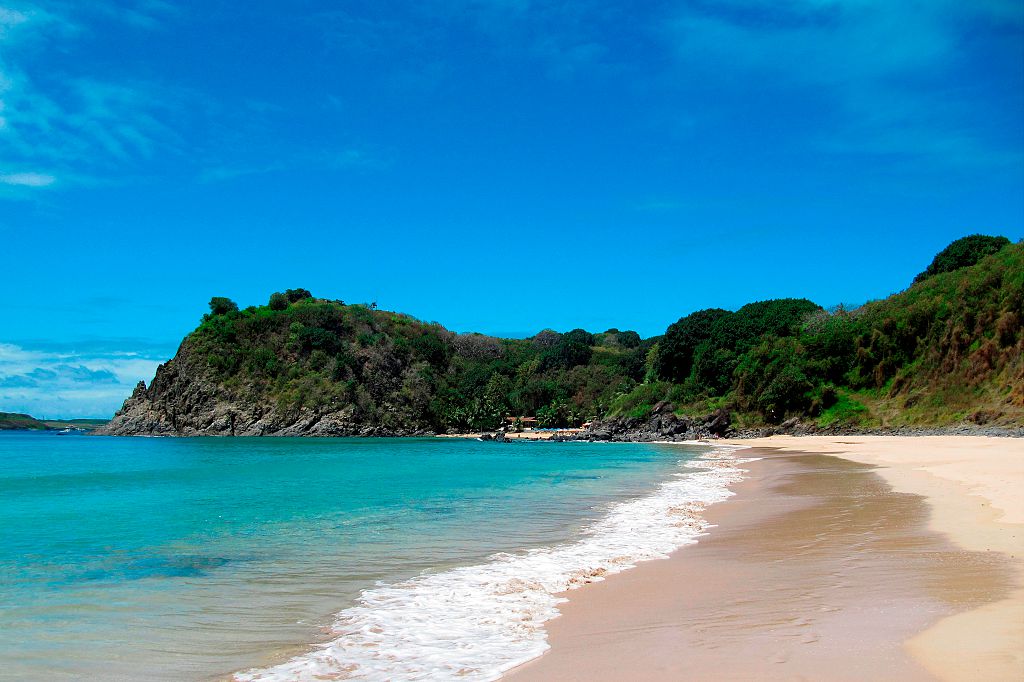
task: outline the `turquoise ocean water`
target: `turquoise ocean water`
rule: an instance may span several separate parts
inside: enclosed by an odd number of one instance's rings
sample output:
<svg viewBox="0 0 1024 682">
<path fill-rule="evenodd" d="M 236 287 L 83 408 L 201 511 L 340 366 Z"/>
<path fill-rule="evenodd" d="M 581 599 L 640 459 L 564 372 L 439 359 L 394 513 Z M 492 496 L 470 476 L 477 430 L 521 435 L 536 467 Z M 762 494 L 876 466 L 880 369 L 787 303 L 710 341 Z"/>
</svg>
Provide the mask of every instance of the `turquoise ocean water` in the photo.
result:
<svg viewBox="0 0 1024 682">
<path fill-rule="evenodd" d="M 705 448 L 642 444 L 536 443 L 503 444 L 451 439 L 171 439 L 64 436 L 42 433 L 3 433 L 0 442 L 0 679 L 214 679 L 238 671 L 275 665 L 339 634 L 329 633 L 336 614 L 352 607 L 363 592 L 426 575 L 468 577 L 463 567 L 485 564 L 498 552 L 520 555 L 576 542 L 618 505 L 645 499 Z M 364 610 L 393 608 L 409 592 L 393 591 Z"/>
</svg>

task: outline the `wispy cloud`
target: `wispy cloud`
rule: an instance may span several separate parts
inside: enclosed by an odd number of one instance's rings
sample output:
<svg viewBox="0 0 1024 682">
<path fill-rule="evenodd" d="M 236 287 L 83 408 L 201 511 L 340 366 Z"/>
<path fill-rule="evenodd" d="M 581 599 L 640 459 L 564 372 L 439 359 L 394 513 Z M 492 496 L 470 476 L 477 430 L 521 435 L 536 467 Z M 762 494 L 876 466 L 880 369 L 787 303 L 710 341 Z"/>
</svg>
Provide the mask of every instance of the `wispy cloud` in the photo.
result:
<svg viewBox="0 0 1024 682">
<path fill-rule="evenodd" d="M 315 25 L 327 54 L 344 53 L 388 56 L 396 50 L 418 55 L 413 61 L 398 60 L 379 65 L 385 73 L 381 75 L 402 90 L 434 88 L 447 79 L 457 79 L 462 67 L 458 53 L 450 50 L 451 44 L 471 34 L 476 46 L 509 63 L 531 64 L 539 67 L 539 73 L 556 80 L 564 80 L 609 61 L 612 53 L 607 43 L 618 33 L 613 29 L 628 23 L 633 10 L 608 2 L 539 2 L 527 0 L 427 0 L 411 5 L 402 13 L 384 5 L 318 12 L 301 19 L 308 24 Z"/>
<path fill-rule="evenodd" d="M 77 38 L 91 30 L 82 20 L 101 16 L 147 27 L 170 11 L 159 2 L 145 1 L 118 7 L 106 2 L 64 5 L 52 2 L 47 9 L 27 4 L 16 9 L 0 9 L 0 165 L 20 170 L 7 172 L 1 181 L 6 185 L 30 190 L 54 185 L 58 180 L 75 182 L 102 181 L 112 174 L 132 168 L 138 161 L 153 157 L 157 149 L 167 151 L 181 146 L 172 121 L 184 108 L 179 93 L 151 82 L 126 80 L 117 82 L 84 71 L 72 60 L 55 69 L 46 57 L 57 51 L 68 53 Z"/>
<path fill-rule="evenodd" d="M 0 411 L 25 412 L 37 417 L 107 417 L 117 410 L 139 380 L 150 381 L 164 356 L 153 357 L 150 353 L 103 348 L 103 343 L 83 343 L 83 350 L 74 350 L 74 344 L 29 346 L 0 342 Z"/>
<path fill-rule="evenodd" d="M 13 9 L 0 7 L 0 38 L 5 37 L 11 29 L 28 21 L 28 15 Z"/>
<path fill-rule="evenodd" d="M 179 8 L 172 4 L 161 0 L 138 0 L 133 3 L 116 3 L 97 1 L 83 4 L 82 10 L 136 27 L 149 30 L 157 30 L 165 27 L 168 19 L 178 16 L 180 12 Z"/>
<path fill-rule="evenodd" d="M 55 181 L 55 177 L 51 175 L 47 174 L 31 172 L 23 172 L 19 173 L 0 174 L 0 184 L 30 187 L 46 187 L 52 185 Z"/>
<path fill-rule="evenodd" d="M 297 154 L 285 159 L 279 159 L 262 163 L 222 165 L 211 165 L 201 171 L 199 178 L 200 182 L 209 183 L 224 182 L 244 177 L 271 173 L 304 171 L 309 172 L 321 172 L 327 170 L 341 170 L 362 168 L 370 170 L 385 167 L 390 163 L 380 154 L 374 154 L 362 149 L 353 148 L 338 152 L 306 154 Z"/>
<path fill-rule="evenodd" d="M 788 0 L 780 3 L 757 0 L 728 0 L 716 3 L 690 2 L 668 22 L 668 35 L 685 67 L 698 75 L 712 73 L 726 87 L 732 74 L 738 74 L 743 84 L 756 75 L 759 89 L 791 96 L 810 95 L 830 104 L 835 118 L 831 134 L 812 139 L 823 151 L 914 156 L 951 164 L 970 165 L 1019 161 L 1019 155 L 1000 150 L 988 140 L 988 127 L 979 123 L 975 93 L 955 75 L 965 59 L 964 42 L 971 27 L 980 23 L 1019 33 L 1024 22 L 1024 7 L 1017 2 L 966 3 L 937 0 L 928 3 L 872 2 L 865 0 Z"/>
</svg>

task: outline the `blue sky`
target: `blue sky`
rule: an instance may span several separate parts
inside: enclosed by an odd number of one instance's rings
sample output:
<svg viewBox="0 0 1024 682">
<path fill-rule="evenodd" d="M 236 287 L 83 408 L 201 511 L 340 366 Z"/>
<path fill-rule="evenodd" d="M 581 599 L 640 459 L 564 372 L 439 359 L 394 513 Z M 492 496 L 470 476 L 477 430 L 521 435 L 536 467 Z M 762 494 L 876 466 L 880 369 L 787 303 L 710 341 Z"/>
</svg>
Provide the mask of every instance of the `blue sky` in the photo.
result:
<svg viewBox="0 0 1024 682">
<path fill-rule="evenodd" d="M 461 330 L 525 336 L 542 328 L 633 328 L 648 336 L 695 309 L 781 296 L 807 296 L 824 305 L 878 298 L 904 288 L 949 241 L 974 231 L 1024 237 L 1024 4 L 1014 1 L 755 0 L 618 2 L 534 2 L 527 0 L 284 3 L 123 1 L 0 2 L 0 241 L 5 249 L 0 281 L 7 296 L 0 336 L 0 408 L 50 416 L 110 415 L 140 377 L 147 380 L 201 316 L 211 295 L 228 295 L 243 305 L 263 303 L 274 290 L 303 286 L 318 296 L 378 304 Z"/>
</svg>

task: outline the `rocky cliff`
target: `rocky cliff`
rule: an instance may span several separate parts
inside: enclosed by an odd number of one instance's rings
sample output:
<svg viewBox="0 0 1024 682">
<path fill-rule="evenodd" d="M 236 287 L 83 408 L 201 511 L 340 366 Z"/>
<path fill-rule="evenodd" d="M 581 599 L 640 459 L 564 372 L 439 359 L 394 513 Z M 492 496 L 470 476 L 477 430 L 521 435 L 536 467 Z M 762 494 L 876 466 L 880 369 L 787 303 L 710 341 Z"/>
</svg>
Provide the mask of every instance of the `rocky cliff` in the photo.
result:
<svg viewBox="0 0 1024 682">
<path fill-rule="evenodd" d="M 594 335 L 580 330 L 563 334 L 547 330 L 530 339 L 502 339 L 476 334 L 455 334 L 434 323 L 427 323 L 402 314 L 312 297 L 306 290 L 291 290 L 286 294 L 275 294 L 268 305 L 240 309 L 229 300 L 215 296 L 199 327 L 184 339 L 174 358 L 159 367 L 150 385 L 139 384 L 102 433 L 114 435 L 397 436 L 496 429 L 508 414 L 539 415 L 548 425 L 578 424 L 610 401 L 622 386 L 633 386 L 644 372 L 643 358 L 648 349 L 635 332 L 610 331 Z"/>
<path fill-rule="evenodd" d="M 425 435 L 433 432 L 426 423 L 412 419 L 398 427 L 369 423 L 359 417 L 355 405 L 321 404 L 317 405 L 285 404 L 258 383 L 225 382 L 211 368 L 206 358 L 194 348 L 195 343 L 187 338 L 174 358 L 159 367 L 150 386 L 141 381 L 111 421 L 95 433 L 109 435 L 196 436 L 398 436 Z"/>
<path fill-rule="evenodd" d="M 102 433 L 121 435 L 402 435 L 493 431 L 505 424 L 507 415 L 535 416 L 540 426 L 559 427 L 595 422 L 585 437 L 596 440 L 678 440 L 726 435 L 730 418 L 749 428 L 827 433 L 904 428 L 1020 429 L 1024 420 L 1024 244 L 1010 244 L 969 266 L 935 274 L 888 298 L 851 310 L 827 311 L 802 298 L 752 302 L 734 312 L 715 309 L 693 312 L 667 328 L 665 336 L 643 339 L 635 332 L 612 329 L 595 335 L 579 328 L 563 334 L 547 329 L 528 339 L 502 339 L 476 334 L 457 334 L 407 315 L 313 297 L 304 289 L 272 294 L 267 305 L 241 309 L 227 298 L 213 297 L 209 312 L 147 387 L 141 383 Z"/>
<path fill-rule="evenodd" d="M 388 437 L 431 435 L 433 431 L 423 426 L 397 429 L 354 421 L 351 407 L 332 412 L 307 408 L 283 414 L 274 404 L 262 404 L 258 401 L 236 402 L 226 396 L 218 399 L 214 387 L 199 388 L 193 383 L 185 393 L 162 393 L 140 382 L 131 396 L 109 424 L 96 430 L 100 435 L 226 436 L 365 436 Z"/>
<path fill-rule="evenodd" d="M 681 416 L 674 413 L 674 406 L 665 400 L 655 405 L 647 417 L 617 417 L 596 421 L 582 433 L 571 439 L 578 440 L 624 442 L 679 441 L 724 437 L 730 433 L 730 418 L 727 410 L 718 410 L 705 416 L 697 417 Z"/>
<path fill-rule="evenodd" d="M 433 434 L 427 427 L 393 428 L 361 423 L 354 419 L 352 407 L 331 411 L 308 408 L 283 412 L 275 404 L 254 400 L 238 401 L 227 395 L 218 396 L 217 387 L 192 381 L 183 392 L 159 390 L 159 374 L 149 389 L 142 381 L 108 425 L 95 430 L 98 435 L 204 436 L 358 436 L 393 437 Z"/>
</svg>

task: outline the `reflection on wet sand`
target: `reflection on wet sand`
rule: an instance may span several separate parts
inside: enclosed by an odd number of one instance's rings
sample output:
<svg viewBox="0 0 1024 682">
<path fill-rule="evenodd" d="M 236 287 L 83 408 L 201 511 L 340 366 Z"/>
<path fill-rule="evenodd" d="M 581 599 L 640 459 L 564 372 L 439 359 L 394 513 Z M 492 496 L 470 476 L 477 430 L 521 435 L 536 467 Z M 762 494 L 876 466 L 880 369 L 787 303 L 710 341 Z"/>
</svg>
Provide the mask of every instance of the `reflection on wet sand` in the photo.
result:
<svg viewBox="0 0 1024 682">
<path fill-rule="evenodd" d="M 750 464 L 751 477 L 738 486 L 736 499 L 708 509 L 708 518 L 718 526 L 697 545 L 680 550 L 668 561 L 654 562 L 573 595 L 560 617 L 549 625 L 551 652 L 508 675 L 513 680 L 815 679 L 820 680 L 933 679 L 905 650 L 904 642 L 943 617 L 1005 598 L 1013 588 L 1014 572 L 1005 554 L 961 550 L 943 535 L 928 529 L 929 509 L 922 496 L 895 492 L 871 467 L 831 456 L 763 451 L 742 453 L 766 458 Z"/>
</svg>

